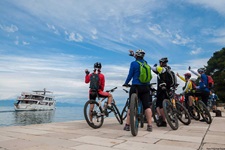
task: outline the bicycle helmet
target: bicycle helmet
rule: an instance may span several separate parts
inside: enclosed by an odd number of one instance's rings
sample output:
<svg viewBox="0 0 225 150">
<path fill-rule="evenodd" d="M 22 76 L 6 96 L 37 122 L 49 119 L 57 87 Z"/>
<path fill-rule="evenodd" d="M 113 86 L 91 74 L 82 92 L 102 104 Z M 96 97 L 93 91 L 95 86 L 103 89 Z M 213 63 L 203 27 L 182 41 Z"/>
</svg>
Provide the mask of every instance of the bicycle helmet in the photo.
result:
<svg viewBox="0 0 225 150">
<path fill-rule="evenodd" d="M 167 63 L 168 62 L 168 58 L 166 57 L 162 58 L 158 61 L 161 63 L 162 62 L 163 63 Z"/>
<path fill-rule="evenodd" d="M 204 73 L 205 71 L 205 69 L 204 68 L 200 68 L 196 71 L 198 71 L 198 73 Z"/>
<path fill-rule="evenodd" d="M 145 51 L 141 49 L 139 49 L 135 52 L 135 56 L 138 57 L 142 57 L 142 59 L 145 55 Z"/>
<path fill-rule="evenodd" d="M 192 77 L 191 76 L 191 74 L 189 73 L 185 73 L 184 76 L 188 78 Z"/>
<path fill-rule="evenodd" d="M 100 62 L 96 62 L 94 65 L 94 68 L 99 68 L 100 70 L 102 66 Z"/>
</svg>

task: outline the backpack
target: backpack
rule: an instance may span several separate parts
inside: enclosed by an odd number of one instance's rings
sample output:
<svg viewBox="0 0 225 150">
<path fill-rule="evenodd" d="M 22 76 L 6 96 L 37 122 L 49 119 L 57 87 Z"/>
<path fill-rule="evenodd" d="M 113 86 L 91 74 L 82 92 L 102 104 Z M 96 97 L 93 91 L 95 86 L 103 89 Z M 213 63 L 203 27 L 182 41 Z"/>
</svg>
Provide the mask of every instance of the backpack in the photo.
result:
<svg viewBox="0 0 225 150">
<path fill-rule="evenodd" d="M 93 90 L 96 90 L 96 92 L 99 88 L 99 75 L 94 73 L 93 72 L 90 76 L 90 84 L 89 88 Z"/>
<path fill-rule="evenodd" d="M 168 86 L 171 87 L 175 87 L 177 84 L 177 78 L 175 74 L 171 69 L 166 67 L 166 74 L 167 72 L 166 80 L 166 84 L 170 85 Z"/>
<path fill-rule="evenodd" d="M 208 88 L 211 89 L 214 87 L 214 81 L 212 77 L 208 75 L 207 74 L 208 82 Z"/>
<path fill-rule="evenodd" d="M 192 80 L 190 80 L 192 84 L 192 89 L 195 90 L 196 88 L 196 83 Z"/>
<path fill-rule="evenodd" d="M 139 79 L 141 83 L 149 83 L 152 78 L 151 69 L 151 68 L 146 62 L 145 60 L 144 63 L 139 62 L 141 61 L 136 61 L 139 63 L 140 67 L 140 74 Z"/>
</svg>

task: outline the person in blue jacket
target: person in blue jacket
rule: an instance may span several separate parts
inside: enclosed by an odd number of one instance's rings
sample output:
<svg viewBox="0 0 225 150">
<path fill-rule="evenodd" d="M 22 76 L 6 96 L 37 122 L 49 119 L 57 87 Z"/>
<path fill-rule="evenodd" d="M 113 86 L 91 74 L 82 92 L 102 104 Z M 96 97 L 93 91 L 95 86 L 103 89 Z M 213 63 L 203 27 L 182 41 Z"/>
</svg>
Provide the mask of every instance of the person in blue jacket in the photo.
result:
<svg viewBox="0 0 225 150">
<path fill-rule="evenodd" d="M 202 99 L 202 100 L 206 106 L 208 105 L 208 101 L 210 93 L 210 89 L 208 87 L 208 77 L 205 73 L 205 69 L 204 68 L 200 68 L 196 71 L 198 72 L 196 72 L 190 69 L 192 68 L 189 66 L 188 70 L 192 72 L 194 74 L 200 78 L 199 86 L 196 87 L 196 90 L 197 88 L 200 92 L 200 96 Z M 200 120 L 203 121 L 205 120 Z"/>
<path fill-rule="evenodd" d="M 132 83 L 129 94 L 129 97 L 131 97 L 132 93 L 136 93 L 136 89 L 138 92 L 138 96 L 139 98 L 142 102 L 143 108 L 146 115 L 147 120 L 148 124 L 147 127 L 147 131 L 152 132 L 152 112 L 150 108 L 150 100 L 151 100 L 149 92 L 150 90 L 150 82 L 146 83 L 141 83 L 139 79 L 140 71 L 140 65 L 137 61 L 141 62 L 142 63 L 147 62 L 144 60 L 145 52 L 145 51 L 140 49 L 135 52 L 134 56 L 136 59 L 135 61 L 131 62 L 129 72 L 126 80 L 123 86 L 128 86 L 128 85 L 132 78 Z M 126 122 L 124 129 L 124 130 L 129 131 L 130 129 L 130 123 L 129 110 L 128 108 L 128 112 Z M 127 107 L 129 108 L 129 106 Z"/>
</svg>

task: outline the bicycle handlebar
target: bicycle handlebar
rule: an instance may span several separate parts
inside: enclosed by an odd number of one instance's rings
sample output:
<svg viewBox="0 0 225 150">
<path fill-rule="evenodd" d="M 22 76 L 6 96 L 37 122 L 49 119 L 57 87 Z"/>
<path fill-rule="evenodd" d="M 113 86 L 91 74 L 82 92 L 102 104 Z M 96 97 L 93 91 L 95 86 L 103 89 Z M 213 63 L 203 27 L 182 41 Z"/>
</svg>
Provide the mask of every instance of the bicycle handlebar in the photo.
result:
<svg viewBox="0 0 225 150">
<path fill-rule="evenodd" d="M 117 89 L 117 87 L 114 87 L 113 89 L 105 91 L 108 92 L 114 92 L 115 89 Z"/>
<path fill-rule="evenodd" d="M 123 89 L 127 94 L 129 91 L 125 89 Z"/>
<path fill-rule="evenodd" d="M 121 86 L 127 87 L 131 87 L 131 85 L 129 84 L 125 84 Z"/>
</svg>

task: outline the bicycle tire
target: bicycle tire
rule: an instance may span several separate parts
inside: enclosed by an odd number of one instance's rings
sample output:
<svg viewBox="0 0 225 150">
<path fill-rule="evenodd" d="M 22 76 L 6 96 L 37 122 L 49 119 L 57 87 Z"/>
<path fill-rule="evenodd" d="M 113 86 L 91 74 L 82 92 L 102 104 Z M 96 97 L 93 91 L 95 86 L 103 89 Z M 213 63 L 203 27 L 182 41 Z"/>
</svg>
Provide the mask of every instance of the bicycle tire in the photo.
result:
<svg viewBox="0 0 225 150">
<path fill-rule="evenodd" d="M 163 102 L 163 108 L 167 122 L 173 130 L 177 130 L 179 126 L 178 121 L 177 114 L 173 107 L 173 105 L 170 100 L 166 99 L 164 99 Z"/>
<path fill-rule="evenodd" d="M 125 120 L 127 116 L 128 109 L 129 99 L 127 99 L 126 103 L 123 109 L 122 110 L 121 116 L 122 120 Z"/>
<path fill-rule="evenodd" d="M 114 103 L 112 103 L 112 107 L 114 112 L 114 114 L 117 120 L 120 124 L 123 124 L 123 120 L 122 119 L 119 111 L 117 107 Z"/>
<path fill-rule="evenodd" d="M 200 100 L 198 101 L 198 105 L 199 107 L 201 112 L 200 113 L 202 117 L 206 122 L 207 124 L 211 124 L 212 120 L 211 115 L 207 107 L 204 103 L 204 102 Z"/>
<path fill-rule="evenodd" d="M 180 122 L 181 122 L 185 125 L 189 125 L 191 123 L 191 119 L 190 115 L 187 110 L 180 102 L 176 102 L 177 116 Z"/>
<path fill-rule="evenodd" d="M 192 112 L 191 113 L 189 109 L 189 112 L 190 116 L 195 120 L 200 120 L 200 113 L 198 108 L 194 102 L 192 106 L 191 105 L 192 109 L 191 108 Z"/>
<path fill-rule="evenodd" d="M 94 100 L 89 100 L 85 103 L 84 108 L 84 116 L 86 121 L 89 126 L 95 129 L 99 128 L 103 125 L 104 119 L 104 115 L 103 111 L 101 107 L 99 107 L 99 104 Z M 90 109 L 92 103 L 94 106 L 93 110 L 90 114 Z M 90 119 L 91 116 L 92 114 L 92 121 L 90 121 L 91 117 Z"/>
<path fill-rule="evenodd" d="M 138 134 L 138 128 L 139 124 L 138 115 L 138 98 L 136 93 L 134 93 L 131 95 L 130 104 L 130 126 L 132 135 L 135 136 Z"/>
<path fill-rule="evenodd" d="M 158 99 L 154 99 L 152 102 L 152 106 L 151 110 L 152 108 L 152 113 L 153 119 L 155 123 L 158 123 L 158 118 L 159 116 L 156 109 L 156 100 Z"/>
</svg>

